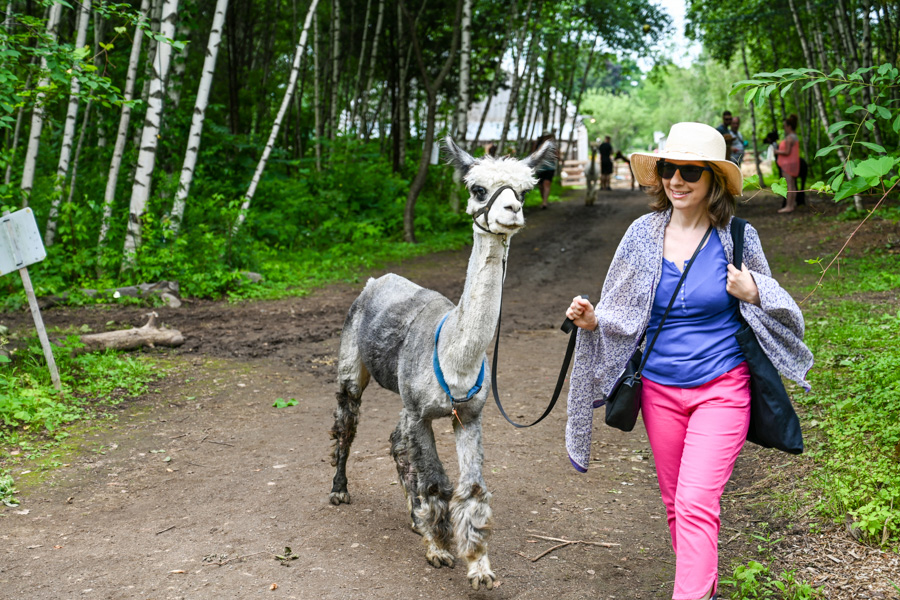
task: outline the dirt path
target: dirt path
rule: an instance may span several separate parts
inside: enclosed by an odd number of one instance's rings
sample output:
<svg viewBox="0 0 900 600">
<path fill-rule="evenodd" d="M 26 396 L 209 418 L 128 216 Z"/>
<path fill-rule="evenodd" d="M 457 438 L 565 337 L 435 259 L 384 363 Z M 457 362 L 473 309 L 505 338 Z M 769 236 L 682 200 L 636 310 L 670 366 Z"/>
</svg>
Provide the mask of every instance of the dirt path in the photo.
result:
<svg viewBox="0 0 900 600">
<path fill-rule="evenodd" d="M 420 539 L 409 529 L 404 500 L 388 450 L 388 437 L 396 422 L 399 398 L 373 384 L 363 397 L 363 414 L 348 471 L 353 504 L 334 507 L 327 502 L 333 471 L 327 460 L 334 395 L 333 364 L 344 315 L 361 284 L 330 287 L 307 298 L 236 304 L 193 302 L 178 310 L 160 309 L 161 321 L 184 332 L 187 346 L 161 359 L 173 372 L 154 392 L 126 407 L 118 418 L 72 437 L 77 451 L 55 459 L 65 464 L 31 480 L 18 474 L 28 463 L 16 465 L 22 506 L 0 512 L 0 599 L 115 598 L 155 599 L 332 598 L 654 599 L 670 597 L 674 565 L 649 447 L 642 427 L 628 435 L 597 425 L 593 467 L 583 476 L 571 469 L 564 450 L 565 403 L 539 426 L 522 432 L 507 425 L 492 404 L 485 411 L 485 475 L 494 500 L 495 530 L 489 555 L 500 582 L 493 592 L 470 592 L 463 567 L 435 570 L 426 563 Z M 527 421 L 540 414 L 552 390 L 567 338 L 557 329 L 569 297 L 585 291 L 595 298 L 615 247 L 629 222 L 646 211 L 646 197 L 634 192 L 614 190 L 589 209 L 577 199 L 528 214 L 529 226 L 513 240 L 505 290 L 499 380 L 505 406 L 512 417 Z M 456 299 L 461 293 L 468 251 L 422 258 L 390 269 Z M 108 321 L 140 325 L 140 310 L 47 310 L 48 326 L 89 326 L 100 332 Z M 439 449 L 452 479 L 457 470 L 449 421 L 435 426 Z M 610 548 L 574 543 L 533 560 L 556 543 L 537 536 L 618 544 Z M 275 398 L 296 398 L 297 407 L 271 408 Z M 272 557 L 287 547 L 298 557 L 283 564 Z M 22 315 L 0 315 L 5 324 L 27 326 Z M 731 520 L 726 504 L 725 526 L 741 527 Z"/>
</svg>

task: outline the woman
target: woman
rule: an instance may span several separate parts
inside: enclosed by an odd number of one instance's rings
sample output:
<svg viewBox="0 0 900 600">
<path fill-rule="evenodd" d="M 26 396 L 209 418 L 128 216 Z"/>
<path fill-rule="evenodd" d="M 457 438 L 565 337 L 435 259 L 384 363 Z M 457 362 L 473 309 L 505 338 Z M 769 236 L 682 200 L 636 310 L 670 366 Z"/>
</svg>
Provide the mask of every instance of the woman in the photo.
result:
<svg viewBox="0 0 900 600">
<path fill-rule="evenodd" d="M 797 206 L 796 196 L 797 192 L 797 178 L 800 172 L 799 139 L 795 132 L 798 120 L 797 115 L 793 114 L 783 121 L 785 132 L 785 138 L 780 143 L 775 152 L 777 163 L 787 184 L 787 196 L 785 206 L 777 211 L 780 213 L 789 213 L 794 211 Z"/>
<path fill-rule="evenodd" d="M 609 270 L 597 308 L 578 296 L 565 313 L 580 328 L 570 386 L 566 442 L 571 462 L 577 470 L 584 472 L 590 459 L 592 409 L 601 406 L 645 333 L 651 340 L 685 266 L 708 230 L 712 230 L 689 272 L 646 363 L 643 375 L 642 412 L 656 466 L 676 558 L 674 600 L 705 600 L 716 597 L 720 498 L 748 432 L 750 413 L 749 371 L 733 334 L 739 330 L 739 314 L 749 323 L 766 353 L 783 374 L 808 388 L 805 377 L 813 358 L 802 342 L 804 323 L 798 306 L 771 276 L 756 230 L 748 225 L 745 235 L 744 262 L 740 271 L 732 265 L 733 244 L 729 227 L 743 183 L 740 169 L 727 159 L 725 139 L 713 128 L 700 123 L 679 123 L 672 127 L 662 154 L 632 153 L 631 166 L 639 183 L 650 188 L 653 212 L 634 221 L 620 243 Z"/>
</svg>

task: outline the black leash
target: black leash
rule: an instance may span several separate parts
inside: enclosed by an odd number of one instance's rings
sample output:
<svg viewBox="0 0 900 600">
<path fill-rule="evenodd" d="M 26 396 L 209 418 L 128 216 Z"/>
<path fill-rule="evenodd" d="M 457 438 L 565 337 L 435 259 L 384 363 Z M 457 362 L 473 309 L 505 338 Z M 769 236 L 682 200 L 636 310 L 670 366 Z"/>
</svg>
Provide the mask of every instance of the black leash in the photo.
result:
<svg viewBox="0 0 900 600">
<path fill-rule="evenodd" d="M 555 406 L 561 392 L 570 364 L 577 338 L 577 329 L 571 319 L 566 318 L 560 329 L 564 332 L 569 334 L 569 341 L 553 395 L 543 414 L 535 421 L 526 425 L 515 422 L 509 417 L 503 407 L 499 398 L 497 383 L 497 373 L 500 327 L 502 316 L 502 308 L 498 317 L 497 333 L 492 363 L 491 387 L 495 402 L 500 412 L 505 419 L 516 428 L 526 428 L 536 425 L 549 415 Z M 582 295 L 586 300 L 588 295 Z"/>
</svg>

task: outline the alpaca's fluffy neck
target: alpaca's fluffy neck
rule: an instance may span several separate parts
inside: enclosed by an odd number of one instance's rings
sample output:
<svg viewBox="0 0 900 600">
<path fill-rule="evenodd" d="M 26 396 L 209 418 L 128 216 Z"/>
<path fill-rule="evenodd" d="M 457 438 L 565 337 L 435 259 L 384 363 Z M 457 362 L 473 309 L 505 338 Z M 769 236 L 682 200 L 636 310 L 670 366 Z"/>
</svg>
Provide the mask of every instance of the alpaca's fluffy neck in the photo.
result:
<svg viewBox="0 0 900 600">
<path fill-rule="evenodd" d="M 463 293 L 458 304 L 450 313 L 442 329 L 439 356 L 448 383 L 456 395 L 462 387 L 469 387 L 473 384 L 483 356 L 493 336 L 500 310 L 503 272 L 503 264 L 506 254 L 508 238 L 489 234 L 475 234 Z"/>
</svg>

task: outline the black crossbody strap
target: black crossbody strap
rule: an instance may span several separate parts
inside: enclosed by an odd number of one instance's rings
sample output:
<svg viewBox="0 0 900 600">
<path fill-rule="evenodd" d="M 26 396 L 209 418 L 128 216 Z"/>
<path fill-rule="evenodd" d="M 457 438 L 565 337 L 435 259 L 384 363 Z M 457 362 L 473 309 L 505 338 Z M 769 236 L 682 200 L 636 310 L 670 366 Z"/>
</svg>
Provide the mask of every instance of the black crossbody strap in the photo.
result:
<svg viewBox="0 0 900 600">
<path fill-rule="evenodd" d="M 748 223 L 746 220 L 734 217 L 731 223 L 731 236 L 734 244 L 733 257 L 733 263 L 736 268 L 741 270 L 743 261 L 744 234 L 746 226 Z"/>
<path fill-rule="evenodd" d="M 682 285 L 696 257 L 708 239 L 713 229 L 712 225 L 710 225 L 685 268 L 671 298 L 667 308 L 653 337 L 643 355 L 641 363 L 635 375 L 636 378 L 640 378 L 641 373 L 658 336 Z"/>
</svg>

